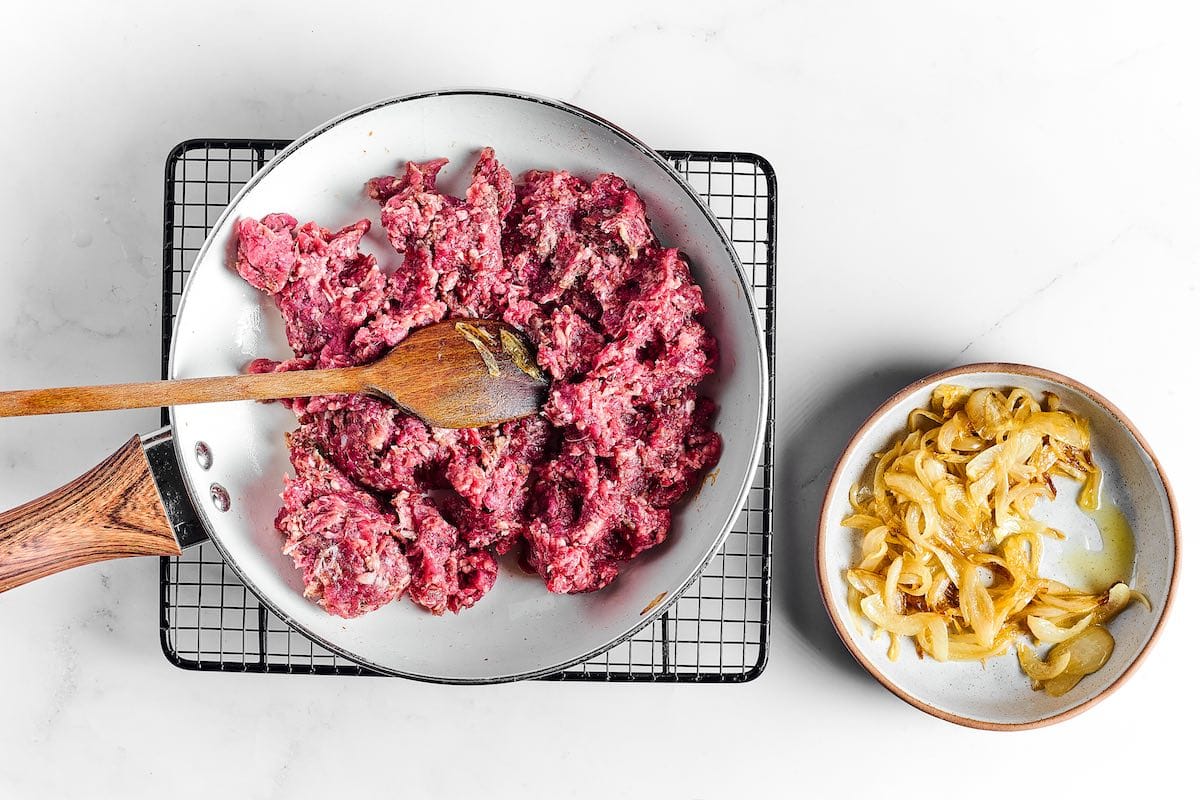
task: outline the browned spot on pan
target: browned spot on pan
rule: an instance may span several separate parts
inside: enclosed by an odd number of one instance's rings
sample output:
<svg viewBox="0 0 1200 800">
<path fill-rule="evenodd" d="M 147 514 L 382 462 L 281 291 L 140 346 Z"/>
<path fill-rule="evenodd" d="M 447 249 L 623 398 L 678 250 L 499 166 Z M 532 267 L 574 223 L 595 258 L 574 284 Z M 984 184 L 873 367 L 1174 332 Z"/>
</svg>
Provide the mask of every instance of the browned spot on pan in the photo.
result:
<svg viewBox="0 0 1200 800">
<path fill-rule="evenodd" d="M 667 595 L 666 591 L 660 593 L 645 606 L 640 613 L 640 615 L 645 615 L 659 605 Z"/>
</svg>

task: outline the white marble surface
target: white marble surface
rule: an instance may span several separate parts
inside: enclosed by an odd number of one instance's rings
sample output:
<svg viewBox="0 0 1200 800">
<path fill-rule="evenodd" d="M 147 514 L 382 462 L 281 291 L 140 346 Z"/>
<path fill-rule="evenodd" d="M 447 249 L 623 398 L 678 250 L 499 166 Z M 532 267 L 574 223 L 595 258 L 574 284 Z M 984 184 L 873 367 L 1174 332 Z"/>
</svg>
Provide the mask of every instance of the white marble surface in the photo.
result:
<svg viewBox="0 0 1200 800">
<path fill-rule="evenodd" d="M 942 791 L 1000 794 L 1000 769 L 1044 797 L 1108 789 L 1108 796 L 1152 796 L 1191 773 L 1195 739 L 1177 727 L 1197 716 L 1197 595 L 1186 573 L 1173 615 L 1152 657 L 1121 691 L 1081 717 L 1042 731 L 994 735 L 955 727 L 915 711 L 879 687 L 846 656 L 816 600 L 811 549 L 819 499 L 834 457 L 856 424 L 893 389 L 932 369 L 973 360 L 1021 360 L 1068 373 L 1111 397 L 1141 426 L 1174 481 L 1185 525 L 1198 511 L 1197 380 L 1192 351 L 1200 337 L 1196 270 L 1200 255 L 1200 58 L 1192 3 L 967 3 L 949 2 L 663 4 L 432 4 L 426 12 L 398 3 L 127 3 L 104 11 L 48 1 L 7 9 L 0 36 L 0 101 L 7 114 L 0 145 L 0 223 L 8 250 L 0 267 L 0 382 L 5 388 L 157 377 L 163 157 L 178 140 L 195 136 L 294 136 L 338 112 L 376 98 L 444 85 L 498 85 L 564 98 L 608 116 L 657 146 L 753 150 L 772 160 L 780 179 L 779 455 L 775 611 L 770 662 L 763 678 L 742 687 L 529 684 L 451 689 L 401 681 L 193 674 L 171 668 L 158 651 L 155 560 L 130 560 L 80 570 L 0 595 L 0 796 L 286 797 L 375 790 L 403 796 L 728 797 L 806 788 L 818 797 L 898 788 L 896 758 L 937 753 Z M 76 475 L 130 435 L 156 425 L 156 411 L 0 422 L 0 508 L 20 503 Z M 914 292 L 931 313 L 912 315 Z"/>
</svg>

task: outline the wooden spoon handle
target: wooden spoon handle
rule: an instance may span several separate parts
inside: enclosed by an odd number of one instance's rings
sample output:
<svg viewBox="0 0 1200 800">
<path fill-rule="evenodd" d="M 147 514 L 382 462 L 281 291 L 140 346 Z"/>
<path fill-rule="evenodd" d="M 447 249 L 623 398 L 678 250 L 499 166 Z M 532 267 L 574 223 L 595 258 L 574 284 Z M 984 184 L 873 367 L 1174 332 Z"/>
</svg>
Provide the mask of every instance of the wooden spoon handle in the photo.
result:
<svg viewBox="0 0 1200 800">
<path fill-rule="evenodd" d="M 137 555 L 178 555 L 181 550 L 161 503 L 140 438 L 135 436 L 108 459 L 68 484 L 26 504 L 0 514 L 0 592 L 66 569 L 99 561 Z"/>
<path fill-rule="evenodd" d="M 0 417 L 5 417 L 167 406 L 237 400 L 262 400 L 357 392 L 364 388 L 362 367 L 324 370 L 310 370 L 94 386 L 57 388 L 0 392 Z"/>
</svg>

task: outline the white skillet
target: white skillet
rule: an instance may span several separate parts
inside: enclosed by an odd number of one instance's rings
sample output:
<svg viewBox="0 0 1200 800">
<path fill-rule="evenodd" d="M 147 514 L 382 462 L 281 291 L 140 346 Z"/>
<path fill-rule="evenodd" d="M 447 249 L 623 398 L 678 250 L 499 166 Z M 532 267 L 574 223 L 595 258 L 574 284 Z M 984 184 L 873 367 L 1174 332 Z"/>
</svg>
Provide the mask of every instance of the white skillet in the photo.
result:
<svg viewBox="0 0 1200 800">
<path fill-rule="evenodd" d="M 333 617 L 302 596 L 302 584 L 273 527 L 283 477 L 289 469 L 282 436 L 296 425 L 293 415 L 277 404 L 231 403 L 173 407 L 170 430 L 141 440 L 156 479 L 152 484 L 134 472 L 141 468 L 133 441 L 122 452 L 125 458 L 88 479 L 156 486 L 179 542 L 158 536 L 151 513 L 139 540 L 118 553 L 74 558 L 71 564 L 41 566 L 41 574 L 98 558 L 143 553 L 171 553 L 202 527 L 243 582 L 275 613 L 326 647 L 376 671 L 441 682 L 478 683 L 514 680 L 555 672 L 601 652 L 634 633 L 679 596 L 721 546 L 745 501 L 762 448 L 768 395 L 765 349 L 749 283 L 729 242 L 706 205 L 665 161 L 637 139 L 592 114 L 559 102 L 503 92 L 452 90 L 389 99 L 348 112 L 298 139 L 251 179 L 217 220 L 194 265 L 177 313 L 170 364 L 170 378 L 236 374 L 254 357 L 289 357 L 277 310 L 229 268 L 235 221 L 282 210 L 333 228 L 366 217 L 377 221 L 377 208 L 361 191 L 368 177 L 394 173 L 404 161 L 448 157 L 440 188 L 461 195 L 479 149 L 490 145 L 515 176 L 531 168 L 567 169 L 588 179 L 608 170 L 626 178 L 642 195 L 658 238 L 685 251 L 710 309 L 705 320 L 721 346 L 718 370 L 704 388 L 720 406 L 714 424 L 724 443 L 718 478 L 678 506 L 669 540 L 628 567 L 613 585 L 592 595 L 550 595 L 541 581 L 504 560 L 497 585 L 477 606 L 459 615 L 431 616 L 404 600 L 352 621 Z M 375 227 L 363 246 L 390 269 L 399 260 Z M 4 553 L 4 517 L 40 511 L 24 507 L 0 517 L 0 556 Z M 118 491 L 105 511 L 87 519 L 121 514 Z"/>
</svg>

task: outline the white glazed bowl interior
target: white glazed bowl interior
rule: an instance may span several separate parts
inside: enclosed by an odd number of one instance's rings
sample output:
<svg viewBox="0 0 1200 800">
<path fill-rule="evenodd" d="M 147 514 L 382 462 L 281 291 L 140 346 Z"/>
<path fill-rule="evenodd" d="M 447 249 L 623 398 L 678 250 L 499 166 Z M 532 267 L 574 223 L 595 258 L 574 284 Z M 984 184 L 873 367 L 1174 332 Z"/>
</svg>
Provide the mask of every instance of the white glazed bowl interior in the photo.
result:
<svg viewBox="0 0 1200 800">
<path fill-rule="evenodd" d="M 372 176 L 395 173 L 403 161 L 449 157 L 439 187 L 461 196 L 480 148 L 491 145 L 515 177 L 532 168 L 562 168 L 589 178 L 607 170 L 623 176 L 642 194 L 659 239 L 684 250 L 711 309 L 705 319 L 721 348 L 718 374 L 705 385 L 720 407 L 714 425 L 725 441 L 718 480 L 678 506 L 669 542 L 631 564 L 613 585 L 592 595 L 552 596 L 537 577 L 524 574 L 507 558 L 496 586 L 474 609 L 437 618 L 403 600 L 353 621 L 332 617 L 303 597 L 300 576 L 280 550 L 280 538 L 273 526 L 284 474 L 290 471 L 282 436 L 295 426 L 294 416 L 279 406 L 250 403 L 187 406 L 172 409 L 176 440 L 191 494 L 214 540 L 241 577 L 272 609 L 326 646 L 380 671 L 439 681 L 482 682 L 530 677 L 576 663 L 634 632 L 653 616 L 642 611 L 664 592 L 663 606 L 685 588 L 719 547 L 741 508 L 759 456 L 765 424 L 766 376 L 762 336 L 744 275 L 718 224 L 672 170 L 628 136 L 585 113 L 558 103 L 497 93 L 451 92 L 387 101 L 348 114 L 300 140 L 245 188 L 213 231 L 194 268 L 176 325 L 171 374 L 176 378 L 239 373 L 252 358 L 290 356 L 275 305 L 244 282 L 228 267 L 234 221 L 281 211 L 334 228 L 367 216 L 376 223 L 364 245 L 389 272 L 399 260 L 379 231 L 377 206 L 363 196 L 363 183 Z M 226 488 L 232 502 L 228 512 L 215 511 L 208 493 L 215 482 Z M 199 470 L 192 453 L 201 440 L 213 454 L 211 470 Z"/>
<path fill-rule="evenodd" d="M 1169 490 L 1149 450 L 1100 397 L 1087 388 L 1053 373 L 1017 365 L 971 365 L 924 379 L 893 396 L 858 433 L 836 469 L 829 488 L 818 537 L 817 565 L 824 598 L 836 628 L 853 655 L 892 692 L 928 712 L 960 724 L 990 728 L 1032 727 L 1065 718 L 1095 702 L 1126 675 L 1145 652 L 1164 615 L 1174 580 L 1177 550 L 1177 527 Z M 1117 643 L 1109 663 L 1060 698 L 1032 691 L 1013 654 L 986 661 L 941 663 L 919 658 L 908 640 L 897 662 L 887 659 L 888 638 L 871 639 L 873 626 L 864 619 L 857 633 L 848 608 L 844 573 L 860 556 L 861 534 L 840 525 L 849 508 L 849 491 L 874 465 L 873 454 L 886 450 L 904 429 L 910 409 L 928 405 L 930 391 L 941 382 L 971 387 L 1024 387 L 1040 399 L 1049 390 L 1061 396 L 1064 408 L 1084 415 L 1090 422 L 1094 455 L 1104 472 L 1104 494 L 1122 510 L 1134 531 L 1136 551 L 1133 586 L 1148 595 L 1154 610 L 1134 606 L 1108 625 Z M 1094 524 L 1074 506 L 1078 488 L 1063 478 L 1055 502 L 1038 502 L 1034 514 L 1067 533 L 1069 547 Z M 1072 579 L 1053 558 L 1060 545 L 1048 541 L 1041 572 L 1057 579 Z"/>
</svg>

